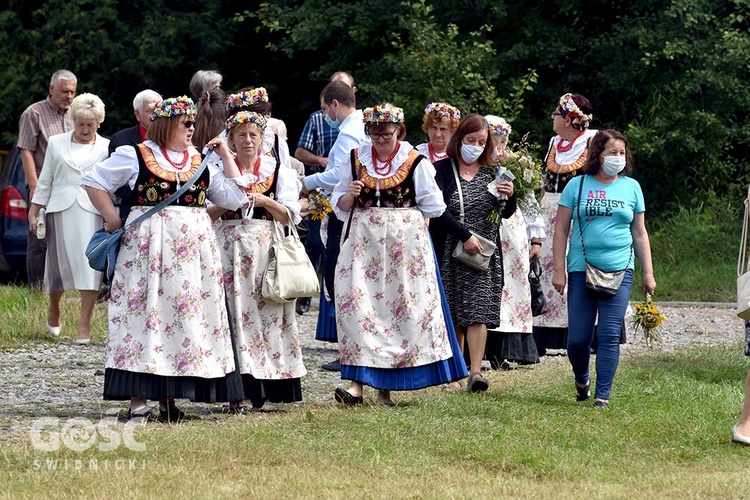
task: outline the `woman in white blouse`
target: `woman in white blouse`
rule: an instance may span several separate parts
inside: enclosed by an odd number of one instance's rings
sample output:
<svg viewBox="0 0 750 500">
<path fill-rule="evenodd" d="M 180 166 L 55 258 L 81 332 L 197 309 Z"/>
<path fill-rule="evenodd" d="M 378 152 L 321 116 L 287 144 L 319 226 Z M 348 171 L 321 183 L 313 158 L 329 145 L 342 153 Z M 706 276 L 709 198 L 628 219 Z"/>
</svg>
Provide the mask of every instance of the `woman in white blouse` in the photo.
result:
<svg viewBox="0 0 750 500">
<path fill-rule="evenodd" d="M 85 248 L 93 233 L 102 226 L 103 220 L 96 208 L 92 205 L 81 183 L 82 174 L 107 157 L 109 140 L 100 136 L 97 131 L 105 116 L 105 107 L 100 98 L 93 94 L 85 93 L 76 97 L 72 102 L 70 111 L 74 126 L 74 130 L 50 137 L 43 167 L 28 215 L 30 231 L 40 237 L 45 226 L 48 250 L 46 255 L 45 272 L 45 291 L 49 294 L 50 300 L 47 316 L 47 330 L 53 337 L 61 333 L 61 298 L 65 290 L 79 290 L 81 297 L 81 314 L 78 325 L 76 343 L 87 345 L 90 341 L 91 317 L 103 274 L 90 268 L 85 257 Z M 43 221 L 39 219 L 40 210 L 46 207 L 46 216 Z"/>
<path fill-rule="evenodd" d="M 146 400 L 159 400 L 159 420 L 172 422 L 181 421 L 185 414 L 175 406 L 175 397 L 204 402 L 231 401 L 243 398 L 241 382 L 236 374 L 222 279 L 221 257 L 211 221 L 206 211 L 206 200 L 234 210 L 247 204 L 247 198 L 240 188 L 220 170 L 207 168 L 176 201 L 124 232 L 113 276 L 109 309 L 109 331 L 105 354 L 104 399 L 130 401 L 129 418 L 150 419 L 155 413 Z M 120 228 L 122 223 L 109 195 L 126 184 L 133 190 L 133 207 L 127 221 L 132 221 L 175 192 L 197 172 L 202 162 L 201 154 L 191 145 L 196 109 L 190 98 L 182 96 L 163 100 L 154 107 L 146 141 L 136 146 L 119 146 L 109 159 L 96 165 L 82 180 L 93 203 L 104 216 L 106 230 L 111 232 Z"/>
</svg>

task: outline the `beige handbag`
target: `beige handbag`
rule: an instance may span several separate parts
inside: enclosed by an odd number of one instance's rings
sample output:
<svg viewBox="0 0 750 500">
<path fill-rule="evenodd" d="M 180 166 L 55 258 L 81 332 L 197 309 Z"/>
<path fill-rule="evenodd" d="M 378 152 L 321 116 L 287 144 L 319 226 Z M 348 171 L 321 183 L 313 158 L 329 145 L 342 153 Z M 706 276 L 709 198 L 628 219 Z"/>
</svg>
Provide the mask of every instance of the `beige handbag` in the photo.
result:
<svg viewBox="0 0 750 500">
<path fill-rule="evenodd" d="M 744 211 L 743 226 L 738 259 L 737 276 L 737 315 L 744 320 L 750 320 L 750 256 L 747 255 L 747 241 L 750 224 L 750 185 L 748 188 L 748 195 L 744 203 Z"/>
<path fill-rule="evenodd" d="M 284 231 L 279 228 L 279 224 L 274 221 L 274 240 L 271 247 L 268 263 L 263 275 L 261 294 L 264 298 L 279 303 L 287 303 L 299 297 L 309 297 L 317 295 L 320 290 L 318 276 L 310 260 L 300 239 L 291 214 L 287 208 L 289 220 L 287 227 L 290 233 L 284 236 Z"/>
</svg>

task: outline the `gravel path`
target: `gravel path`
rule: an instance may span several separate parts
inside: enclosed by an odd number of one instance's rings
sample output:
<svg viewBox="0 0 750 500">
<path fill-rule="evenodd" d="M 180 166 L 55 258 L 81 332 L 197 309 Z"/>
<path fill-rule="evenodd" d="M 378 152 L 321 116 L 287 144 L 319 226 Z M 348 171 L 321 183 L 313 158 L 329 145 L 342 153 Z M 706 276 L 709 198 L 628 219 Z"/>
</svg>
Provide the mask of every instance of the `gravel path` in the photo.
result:
<svg viewBox="0 0 750 500">
<path fill-rule="evenodd" d="M 127 408 L 127 403 L 102 400 L 104 346 L 101 342 L 82 347 L 65 340 L 45 345 L 22 346 L 18 349 L 0 353 L 0 386 L 4 388 L 0 403 L 0 435 L 26 430 L 35 418 L 47 416 L 68 417 L 80 417 L 97 420 L 103 415 L 118 409 L 122 418 Z M 733 306 L 721 305 L 659 304 L 660 310 L 670 318 L 662 328 L 663 344 L 656 348 L 665 351 L 700 345 L 738 345 L 738 350 L 744 334 L 744 322 L 737 317 Z M 298 318 L 302 339 L 303 352 L 308 373 L 303 379 L 304 406 L 331 404 L 333 389 L 341 383 L 337 373 L 323 371 L 318 366 L 337 357 L 337 345 L 314 341 L 317 309 Z M 192 418 L 221 420 L 228 417 L 219 413 L 219 405 L 182 403 Z M 622 347 L 622 356 L 649 351 L 641 335 L 635 336 L 629 327 L 627 344 Z M 560 362 L 560 356 L 545 356 L 541 362 Z M 271 410 L 278 409 L 273 405 L 266 405 Z M 560 355 L 565 351 L 549 353 Z"/>
</svg>

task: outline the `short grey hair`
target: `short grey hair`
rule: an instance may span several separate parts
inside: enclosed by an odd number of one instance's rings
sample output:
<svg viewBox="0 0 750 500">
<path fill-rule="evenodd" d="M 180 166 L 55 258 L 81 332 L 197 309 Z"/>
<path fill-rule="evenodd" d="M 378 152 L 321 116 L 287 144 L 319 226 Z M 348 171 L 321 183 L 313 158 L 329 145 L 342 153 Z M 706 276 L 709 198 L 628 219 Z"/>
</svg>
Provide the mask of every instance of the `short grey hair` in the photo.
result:
<svg viewBox="0 0 750 500">
<path fill-rule="evenodd" d="M 204 93 L 212 88 L 217 84 L 220 85 L 223 79 L 222 75 L 216 71 L 210 70 L 200 70 L 195 73 L 191 79 L 189 86 L 190 91 L 196 99 L 200 99 Z"/>
<path fill-rule="evenodd" d="M 101 99 L 96 95 L 88 93 L 83 93 L 74 98 L 71 104 L 70 109 L 71 118 L 75 121 L 79 115 L 88 113 L 92 115 L 100 125 L 104 121 L 105 115 L 105 106 Z"/>
<path fill-rule="evenodd" d="M 69 81 L 77 82 L 77 78 L 74 73 L 66 69 L 62 69 L 55 72 L 52 76 L 50 82 L 50 86 L 54 86 L 62 80 Z"/>
<path fill-rule="evenodd" d="M 133 101 L 133 107 L 134 111 L 142 111 L 144 101 L 151 100 L 162 101 L 163 99 L 161 95 L 155 91 L 150 89 L 146 89 L 136 94 L 136 95 Z"/>
</svg>

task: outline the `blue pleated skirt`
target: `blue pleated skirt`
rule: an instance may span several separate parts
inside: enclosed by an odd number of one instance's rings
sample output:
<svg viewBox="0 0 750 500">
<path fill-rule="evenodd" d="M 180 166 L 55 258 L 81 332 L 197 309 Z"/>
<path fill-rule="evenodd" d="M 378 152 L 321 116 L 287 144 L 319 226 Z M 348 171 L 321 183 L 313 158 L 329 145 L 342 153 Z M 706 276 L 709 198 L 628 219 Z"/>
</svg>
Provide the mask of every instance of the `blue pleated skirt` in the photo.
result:
<svg viewBox="0 0 750 500">
<path fill-rule="evenodd" d="M 392 369 L 367 367 L 352 365 L 341 365 L 341 378 L 361 383 L 377 389 L 402 391 L 420 389 L 431 386 L 450 383 L 450 382 L 468 377 L 468 372 L 456 335 L 442 283 L 435 253 L 433 247 L 433 256 L 436 269 L 436 276 L 441 299 L 441 305 L 446 323 L 451 349 L 453 354 L 451 358 L 422 366 Z"/>
<path fill-rule="evenodd" d="M 315 340 L 327 342 L 338 342 L 337 333 L 335 309 L 333 302 L 327 300 L 324 291 L 321 289 L 319 311 L 315 335 Z M 326 264 L 324 258 L 323 269 L 323 274 L 325 275 Z"/>
</svg>

